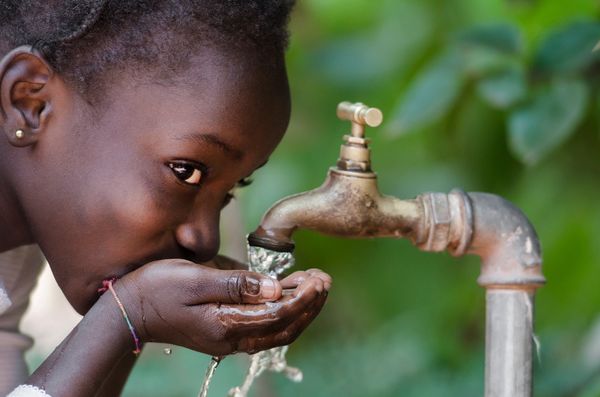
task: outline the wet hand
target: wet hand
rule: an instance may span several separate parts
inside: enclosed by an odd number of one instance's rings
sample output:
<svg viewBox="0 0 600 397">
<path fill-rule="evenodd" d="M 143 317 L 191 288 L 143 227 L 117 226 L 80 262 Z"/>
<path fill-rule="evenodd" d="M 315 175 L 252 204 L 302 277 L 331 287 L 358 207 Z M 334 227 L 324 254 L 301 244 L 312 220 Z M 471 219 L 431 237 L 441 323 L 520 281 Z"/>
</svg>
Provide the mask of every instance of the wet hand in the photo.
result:
<svg viewBox="0 0 600 397">
<path fill-rule="evenodd" d="M 124 304 L 142 341 L 171 343 L 212 355 L 225 355 L 237 352 L 254 352 L 288 344 L 294 341 L 316 316 L 324 305 L 332 279 L 321 271 L 314 269 L 303 272 L 297 272 L 279 282 L 263 275 L 242 270 L 220 270 L 181 260 L 164 260 L 151 263 L 127 275 L 115 283 L 114 287 Z"/>
</svg>

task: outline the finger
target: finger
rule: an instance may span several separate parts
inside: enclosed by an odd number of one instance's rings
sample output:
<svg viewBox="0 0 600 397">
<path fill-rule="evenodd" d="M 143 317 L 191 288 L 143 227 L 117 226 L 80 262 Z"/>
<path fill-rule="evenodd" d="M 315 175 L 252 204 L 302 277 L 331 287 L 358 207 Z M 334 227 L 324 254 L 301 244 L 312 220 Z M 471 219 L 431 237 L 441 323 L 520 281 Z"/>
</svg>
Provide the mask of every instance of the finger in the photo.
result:
<svg viewBox="0 0 600 397">
<path fill-rule="evenodd" d="M 328 295 L 326 292 L 319 296 L 319 297 L 310 308 L 310 310 L 305 312 L 302 316 L 276 335 L 274 336 L 273 343 L 277 346 L 289 345 L 295 341 L 314 320 L 319 314 L 324 306 Z"/>
<path fill-rule="evenodd" d="M 305 281 L 311 276 L 305 271 L 297 271 L 279 281 L 283 289 L 288 289 L 295 288 Z"/>
<path fill-rule="evenodd" d="M 244 304 L 251 304 L 262 303 L 279 299 L 282 293 L 282 288 L 279 282 L 273 278 L 256 273 L 247 271 L 235 270 L 221 270 L 198 266 L 202 270 L 196 273 L 194 278 L 188 285 L 187 292 L 189 296 L 187 304 L 192 305 L 207 303 Z"/>
<path fill-rule="evenodd" d="M 314 277 L 309 277 L 293 291 L 292 295 L 298 299 L 307 302 L 311 301 L 314 297 L 314 290 L 319 294 L 325 290 L 324 283 L 320 278 Z"/>
<path fill-rule="evenodd" d="M 308 311 L 304 312 L 302 315 L 279 332 L 263 337 L 259 337 L 249 336 L 242 339 L 238 346 L 238 350 L 247 352 L 251 354 L 276 347 L 288 345 L 294 342 L 319 314 L 323 307 L 327 297 L 327 292 L 320 295 Z"/>
<path fill-rule="evenodd" d="M 322 280 L 315 278 L 311 278 L 303 283 L 291 294 L 275 302 L 271 302 L 261 305 L 222 305 L 215 309 L 215 313 L 221 322 L 228 337 L 235 339 L 244 336 L 266 336 L 279 331 L 300 317 L 304 313 L 310 311 L 310 307 L 318 300 L 320 296 L 326 293 Z"/>
<path fill-rule="evenodd" d="M 324 283 L 327 290 L 331 289 L 332 279 L 329 275 L 318 269 L 310 269 L 306 271 L 298 271 L 293 273 L 287 277 L 279 281 L 284 289 L 288 289 L 297 287 L 307 279 L 311 277 L 316 277 L 321 279 Z"/>
<path fill-rule="evenodd" d="M 309 275 L 322 279 L 326 286 L 326 288 L 328 291 L 331 287 L 333 281 L 331 276 L 328 274 L 319 269 L 314 268 L 306 271 Z"/>
</svg>

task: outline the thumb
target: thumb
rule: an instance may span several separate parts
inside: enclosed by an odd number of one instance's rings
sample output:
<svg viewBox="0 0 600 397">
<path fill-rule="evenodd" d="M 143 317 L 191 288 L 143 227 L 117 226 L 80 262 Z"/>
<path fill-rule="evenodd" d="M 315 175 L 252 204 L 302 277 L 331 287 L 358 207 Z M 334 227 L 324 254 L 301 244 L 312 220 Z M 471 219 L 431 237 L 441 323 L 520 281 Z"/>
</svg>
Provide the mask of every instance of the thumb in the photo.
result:
<svg viewBox="0 0 600 397">
<path fill-rule="evenodd" d="M 274 301 L 280 298 L 282 294 L 282 287 L 278 281 L 269 277 L 254 272 L 238 270 L 222 270 L 205 268 L 201 275 L 194 280 L 192 290 L 194 304 L 211 303 L 217 303 L 236 304 L 245 303 L 250 304 L 263 303 L 269 301 Z"/>
</svg>

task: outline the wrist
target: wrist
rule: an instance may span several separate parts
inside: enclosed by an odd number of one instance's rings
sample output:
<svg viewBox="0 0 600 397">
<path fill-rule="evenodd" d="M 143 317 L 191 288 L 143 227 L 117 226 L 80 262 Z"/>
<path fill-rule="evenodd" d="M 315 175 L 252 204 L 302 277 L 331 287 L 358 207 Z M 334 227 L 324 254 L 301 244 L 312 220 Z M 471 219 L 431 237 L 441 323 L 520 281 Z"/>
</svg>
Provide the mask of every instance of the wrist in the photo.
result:
<svg viewBox="0 0 600 397">
<path fill-rule="evenodd" d="M 91 315 L 89 319 L 89 326 L 96 327 L 110 336 L 110 343 L 118 350 L 123 353 L 132 352 L 136 349 L 136 346 L 126 321 L 121 311 L 117 302 L 111 293 L 107 290 L 99 299 L 89 312 L 84 318 L 84 322 L 89 313 Z"/>
<path fill-rule="evenodd" d="M 76 327 L 34 373 L 29 379 L 27 383 L 42 388 L 50 395 L 63 396 L 70 396 L 75 395 L 88 396 L 95 395 L 118 361 L 128 354 L 132 354 L 134 344 L 114 298 L 111 294 L 103 294 L 87 313 Z"/>
</svg>

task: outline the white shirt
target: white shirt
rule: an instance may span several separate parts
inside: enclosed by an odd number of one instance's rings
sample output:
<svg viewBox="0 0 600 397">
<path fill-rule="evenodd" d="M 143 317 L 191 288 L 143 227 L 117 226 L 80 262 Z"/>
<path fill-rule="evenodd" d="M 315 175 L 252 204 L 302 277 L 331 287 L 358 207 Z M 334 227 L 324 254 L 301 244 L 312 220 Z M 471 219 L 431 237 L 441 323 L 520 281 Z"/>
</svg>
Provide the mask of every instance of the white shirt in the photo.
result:
<svg viewBox="0 0 600 397">
<path fill-rule="evenodd" d="M 35 286 L 44 261 L 43 255 L 37 245 L 30 245 L 17 248 L 0 254 L 0 396 L 4 396 L 28 378 L 28 370 L 24 358 L 24 352 L 34 344 L 31 338 L 21 333 L 19 329 L 19 323 L 29 303 L 30 294 Z M 11 397 L 24 396 L 24 394 L 11 394 Z M 41 394 L 25 394 L 35 396 Z"/>
</svg>

